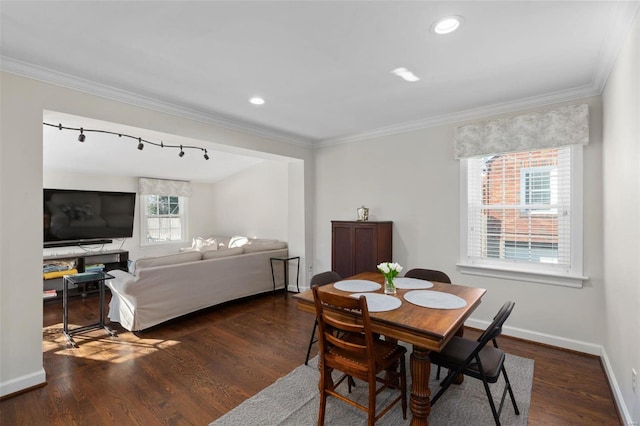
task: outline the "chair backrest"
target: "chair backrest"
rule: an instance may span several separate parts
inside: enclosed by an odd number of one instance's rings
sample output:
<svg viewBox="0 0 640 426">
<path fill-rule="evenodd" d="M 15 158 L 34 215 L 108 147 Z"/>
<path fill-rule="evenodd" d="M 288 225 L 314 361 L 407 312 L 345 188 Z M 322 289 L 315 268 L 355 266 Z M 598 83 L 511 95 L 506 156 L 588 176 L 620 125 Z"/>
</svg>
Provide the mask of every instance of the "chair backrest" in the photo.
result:
<svg viewBox="0 0 640 426">
<path fill-rule="evenodd" d="M 369 313 L 366 298 L 362 295 L 358 298 L 324 292 L 319 292 L 319 286 L 312 287 L 316 310 L 319 332 L 318 336 L 321 360 L 329 367 L 334 367 L 348 374 L 344 364 L 334 364 L 326 356 L 330 351 L 333 359 L 355 359 L 368 366 L 370 371 L 375 371 L 375 362 L 373 336 L 371 330 Z"/>
<path fill-rule="evenodd" d="M 488 342 L 494 340 L 501 334 L 503 325 L 506 320 L 510 315 L 515 305 L 515 303 L 511 301 L 506 301 L 495 316 L 492 322 L 485 330 L 477 340 L 480 344 L 480 346 L 484 346 Z"/>
<path fill-rule="evenodd" d="M 417 268 L 415 268 L 408 271 L 404 276 L 408 278 L 414 278 L 423 280 L 439 282 L 446 283 L 451 283 L 450 278 L 444 272 L 436 270 Z"/>
<path fill-rule="evenodd" d="M 311 278 L 310 287 L 320 286 L 339 281 L 343 278 L 336 272 L 334 271 L 327 271 L 315 275 Z"/>
</svg>

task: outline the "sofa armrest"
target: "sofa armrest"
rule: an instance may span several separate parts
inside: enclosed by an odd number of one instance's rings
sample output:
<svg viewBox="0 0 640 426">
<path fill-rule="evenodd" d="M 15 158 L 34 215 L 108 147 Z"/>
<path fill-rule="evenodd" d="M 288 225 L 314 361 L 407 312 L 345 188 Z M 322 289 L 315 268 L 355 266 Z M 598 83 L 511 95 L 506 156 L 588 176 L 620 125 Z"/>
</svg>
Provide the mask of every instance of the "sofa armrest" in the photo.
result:
<svg viewBox="0 0 640 426">
<path fill-rule="evenodd" d="M 112 270 L 108 272 L 108 273 L 115 277 L 115 278 L 108 281 L 108 284 L 111 289 L 121 294 L 127 293 L 127 287 L 138 280 L 138 277 L 127 272 L 120 270 Z"/>
</svg>

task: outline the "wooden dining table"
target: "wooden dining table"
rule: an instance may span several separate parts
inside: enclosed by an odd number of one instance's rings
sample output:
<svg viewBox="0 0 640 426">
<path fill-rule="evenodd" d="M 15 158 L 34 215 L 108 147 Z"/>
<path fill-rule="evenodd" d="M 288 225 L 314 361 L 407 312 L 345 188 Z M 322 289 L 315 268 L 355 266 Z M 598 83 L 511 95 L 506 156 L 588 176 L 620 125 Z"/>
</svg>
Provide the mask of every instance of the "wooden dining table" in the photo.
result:
<svg viewBox="0 0 640 426">
<path fill-rule="evenodd" d="M 403 303 L 397 309 L 381 312 L 370 312 L 371 326 L 374 333 L 412 345 L 412 351 L 410 356 L 411 392 L 409 404 L 412 415 L 411 425 L 428 425 L 428 417 L 431 410 L 429 380 L 431 369 L 429 358 L 429 351 L 441 351 L 460 327 L 481 302 L 485 289 L 452 284 L 433 282 L 433 286 L 427 290 L 449 293 L 466 300 L 466 306 L 456 309 L 440 309 L 426 308 L 406 301 L 403 296 L 411 290 L 397 289 L 396 297 Z M 312 292 L 308 290 L 294 296 L 300 310 L 316 314 Z M 353 279 L 373 281 L 383 285 L 384 277 L 380 272 L 364 272 L 346 279 Z M 351 293 L 334 288 L 333 283 L 320 287 L 319 291 L 347 295 Z M 382 287 L 374 293 L 384 293 Z"/>
</svg>

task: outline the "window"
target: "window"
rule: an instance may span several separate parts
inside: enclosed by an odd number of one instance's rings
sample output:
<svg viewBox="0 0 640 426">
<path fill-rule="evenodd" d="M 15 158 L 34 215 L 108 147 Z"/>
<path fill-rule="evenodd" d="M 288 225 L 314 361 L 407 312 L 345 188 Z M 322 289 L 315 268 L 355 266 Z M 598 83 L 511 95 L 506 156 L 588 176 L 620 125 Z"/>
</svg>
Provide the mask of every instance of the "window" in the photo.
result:
<svg viewBox="0 0 640 426">
<path fill-rule="evenodd" d="M 141 195 L 142 220 L 141 227 L 141 240 L 142 244 L 152 244 L 185 241 L 186 235 L 186 211 L 187 197 L 168 195 Z"/>
<path fill-rule="evenodd" d="M 508 275 L 512 278 L 574 286 L 581 286 L 582 263 L 581 158 L 582 146 L 568 146 L 557 148 L 533 150 L 462 159 L 462 182 L 466 182 L 461 203 L 466 208 L 461 215 L 461 231 L 462 238 L 460 262 L 462 272 L 477 273 L 492 275 L 488 270 L 501 271 L 498 276 Z"/>
<path fill-rule="evenodd" d="M 529 167 L 520 169 L 520 198 L 523 204 L 530 207 L 522 211 L 523 213 L 532 214 L 544 214 L 557 213 L 557 210 L 550 207 L 557 204 L 558 189 L 557 182 L 557 166 L 546 166 L 544 167 Z"/>
</svg>

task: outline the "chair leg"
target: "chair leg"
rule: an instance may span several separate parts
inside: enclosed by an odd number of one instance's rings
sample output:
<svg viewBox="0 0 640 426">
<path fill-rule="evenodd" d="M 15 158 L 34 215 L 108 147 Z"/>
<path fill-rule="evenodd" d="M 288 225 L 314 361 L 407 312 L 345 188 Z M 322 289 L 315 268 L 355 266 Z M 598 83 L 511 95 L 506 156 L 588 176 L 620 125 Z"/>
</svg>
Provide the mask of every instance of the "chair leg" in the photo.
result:
<svg viewBox="0 0 640 426">
<path fill-rule="evenodd" d="M 323 367 L 322 367 L 320 371 L 319 388 L 320 403 L 318 415 L 318 426 L 322 426 L 324 425 L 327 397 L 326 389 L 327 385 L 326 381 L 326 374 L 332 374 Z"/>
<path fill-rule="evenodd" d="M 513 404 L 514 410 L 516 415 L 519 415 L 520 413 L 515 399 L 511 385 L 507 375 L 504 365 L 502 367 L 502 372 L 504 376 L 506 386 L 510 395 L 511 400 Z"/>
<path fill-rule="evenodd" d="M 496 425 L 497 426 L 501 426 L 500 420 L 499 419 L 499 415 L 496 409 L 490 389 L 487 380 L 483 377 L 482 381 L 489 401 L 492 412 Z"/>
<path fill-rule="evenodd" d="M 310 339 L 306 356 L 305 365 L 309 365 L 308 364 L 311 348 L 315 340 L 316 331 L 318 323 L 317 324 L 317 319 L 315 319 L 313 328 Z"/>
<path fill-rule="evenodd" d="M 434 397 L 433 396 L 430 402 L 433 407 L 434 403 L 437 401 L 453 382 L 457 375 L 463 370 L 461 369 L 458 370 L 449 370 L 448 374 L 445 378 L 440 384 L 441 387 Z"/>
<path fill-rule="evenodd" d="M 481 363 L 479 358 L 477 358 L 479 369 L 481 374 L 481 378 L 492 412 L 496 425 L 497 426 L 501 426 L 499 418 L 499 413 L 496 409 L 492 394 L 491 393 L 488 382 Z M 504 399 L 504 393 L 503 395 L 503 401 Z M 502 409 L 502 402 L 501 407 Z"/>
<path fill-rule="evenodd" d="M 375 378 L 373 382 L 369 381 L 368 405 L 368 426 L 374 426 L 376 418 L 376 387 L 377 389 Z"/>
<path fill-rule="evenodd" d="M 402 405 L 403 419 L 407 420 L 406 419 L 407 409 L 407 387 L 406 368 L 406 364 L 405 359 L 403 356 L 400 360 L 400 368 L 401 376 L 400 380 L 402 400 Z"/>
</svg>

